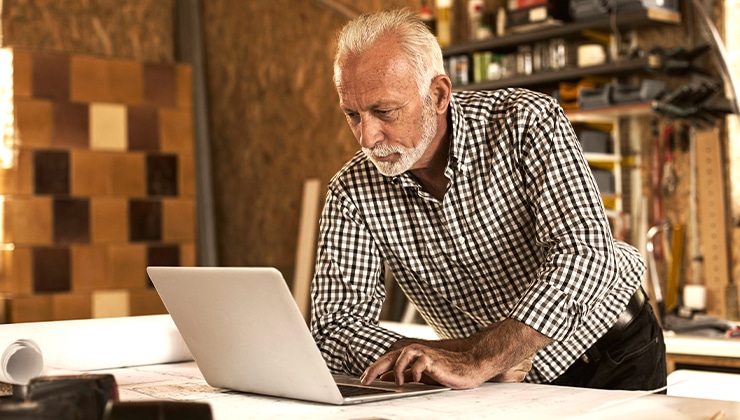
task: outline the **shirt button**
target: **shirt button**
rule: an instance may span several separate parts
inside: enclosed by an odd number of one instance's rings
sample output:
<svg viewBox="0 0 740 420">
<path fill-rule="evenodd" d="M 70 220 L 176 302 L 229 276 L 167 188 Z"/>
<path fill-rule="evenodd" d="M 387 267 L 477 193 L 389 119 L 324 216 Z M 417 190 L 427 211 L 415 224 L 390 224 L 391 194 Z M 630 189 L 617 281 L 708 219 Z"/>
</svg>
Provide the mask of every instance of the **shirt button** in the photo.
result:
<svg viewBox="0 0 740 420">
<path fill-rule="evenodd" d="M 481 277 L 478 279 L 479 283 L 483 284 L 486 283 L 486 279 L 482 277 Z"/>
</svg>

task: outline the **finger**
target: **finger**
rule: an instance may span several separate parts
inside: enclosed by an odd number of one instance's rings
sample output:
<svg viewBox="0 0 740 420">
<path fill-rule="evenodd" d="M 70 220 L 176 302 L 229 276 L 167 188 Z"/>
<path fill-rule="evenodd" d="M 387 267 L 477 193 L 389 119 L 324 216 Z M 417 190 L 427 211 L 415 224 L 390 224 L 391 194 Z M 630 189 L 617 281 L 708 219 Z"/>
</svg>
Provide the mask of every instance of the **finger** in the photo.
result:
<svg viewBox="0 0 740 420">
<path fill-rule="evenodd" d="M 493 378 L 493 381 L 498 382 L 521 382 L 525 379 L 528 372 L 532 369 L 533 363 L 532 359 L 527 358 L 523 360 L 518 364 L 505 372 L 502 373 Z"/>
<path fill-rule="evenodd" d="M 418 357 L 409 370 L 410 375 L 412 381 L 417 382 L 421 382 L 423 372 L 430 372 L 432 360 L 427 354 L 423 354 Z"/>
<path fill-rule="evenodd" d="M 361 376 L 360 381 L 365 385 L 369 385 L 376 379 L 387 372 L 391 371 L 396 362 L 399 352 L 392 352 L 383 356 L 374 363 L 367 367 Z"/>
<path fill-rule="evenodd" d="M 533 365 L 533 361 L 530 359 L 525 359 L 512 369 L 516 370 L 525 372 L 525 373 L 530 371 Z"/>
<path fill-rule="evenodd" d="M 508 383 L 521 382 L 526 378 L 526 373 L 522 371 L 516 370 L 510 370 L 495 377 L 494 378 L 494 382 L 504 382 Z"/>
<path fill-rule="evenodd" d="M 396 384 L 400 386 L 405 382 L 405 372 L 410 369 L 412 369 L 418 358 L 423 354 L 421 350 L 415 347 L 411 346 L 403 349 L 396 360 L 393 369 L 394 375 L 395 373 Z"/>
</svg>

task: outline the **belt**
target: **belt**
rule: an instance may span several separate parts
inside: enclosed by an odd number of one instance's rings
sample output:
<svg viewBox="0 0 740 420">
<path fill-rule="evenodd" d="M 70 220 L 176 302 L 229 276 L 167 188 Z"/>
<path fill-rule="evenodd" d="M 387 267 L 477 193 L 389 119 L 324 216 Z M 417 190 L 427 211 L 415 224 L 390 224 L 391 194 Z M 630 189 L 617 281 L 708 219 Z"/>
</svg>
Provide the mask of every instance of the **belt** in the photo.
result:
<svg viewBox="0 0 740 420">
<path fill-rule="evenodd" d="M 639 314 L 646 300 L 646 296 L 641 286 L 639 286 L 632 296 L 625 309 L 619 316 L 616 322 L 607 333 L 598 340 L 597 345 L 610 344 L 620 339 L 621 335 Z"/>
</svg>

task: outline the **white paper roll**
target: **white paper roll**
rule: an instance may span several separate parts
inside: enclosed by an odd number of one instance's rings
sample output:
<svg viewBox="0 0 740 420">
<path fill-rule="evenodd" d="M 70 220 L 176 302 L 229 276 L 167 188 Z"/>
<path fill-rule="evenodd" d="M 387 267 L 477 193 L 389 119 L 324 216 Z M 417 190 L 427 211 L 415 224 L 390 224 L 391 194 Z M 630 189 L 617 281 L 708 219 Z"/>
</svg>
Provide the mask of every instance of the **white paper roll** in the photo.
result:
<svg viewBox="0 0 740 420">
<path fill-rule="evenodd" d="M 82 371 L 167 363 L 192 360 L 192 357 L 169 314 L 143 316 L 11 324 L 0 325 L 0 350 L 4 350 L 0 374 L 0 381 L 11 383 L 23 384 L 40 373 L 39 363 L 48 368 Z M 34 355 L 32 343 L 37 346 L 38 355 Z"/>
<path fill-rule="evenodd" d="M 683 302 L 684 306 L 690 309 L 700 311 L 706 309 L 706 288 L 702 285 L 688 284 L 684 286 L 683 295 Z"/>
<path fill-rule="evenodd" d="M 4 340 L 0 340 L 0 346 L 5 349 L 0 360 L 0 381 L 12 384 L 26 384 L 33 378 L 38 376 L 43 371 L 43 358 L 40 348 L 33 340 L 20 339 L 6 344 Z"/>
</svg>

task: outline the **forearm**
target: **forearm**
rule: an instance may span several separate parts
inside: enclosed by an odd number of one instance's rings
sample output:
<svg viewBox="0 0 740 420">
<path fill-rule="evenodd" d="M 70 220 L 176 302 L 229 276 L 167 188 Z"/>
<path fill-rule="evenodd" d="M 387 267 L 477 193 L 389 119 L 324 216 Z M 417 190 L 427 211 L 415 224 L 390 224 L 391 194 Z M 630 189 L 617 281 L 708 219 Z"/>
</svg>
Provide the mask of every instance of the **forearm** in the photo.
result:
<svg viewBox="0 0 740 420">
<path fill-rule="evenodd" d="M 549 344 L 552 340 L 534 329 L 521 322 L 511 319 L 506 320 L 496 323 L 472 335 L 469 339 L 472 343 L 471 352 L 475 361 L 479 364 L 480 369 L 490 372 L 489 377 L 492 378 L 504 372 L 528 358 L 532 358 L 537 351 Z"/>
</svg>

